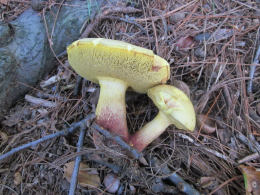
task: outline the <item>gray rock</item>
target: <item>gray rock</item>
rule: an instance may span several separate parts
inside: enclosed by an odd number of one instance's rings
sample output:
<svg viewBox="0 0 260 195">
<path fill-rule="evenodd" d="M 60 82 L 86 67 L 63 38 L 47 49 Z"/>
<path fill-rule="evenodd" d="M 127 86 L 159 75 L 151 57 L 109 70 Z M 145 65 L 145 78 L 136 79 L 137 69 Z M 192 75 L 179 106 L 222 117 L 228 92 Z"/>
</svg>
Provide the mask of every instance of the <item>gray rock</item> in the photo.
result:
<svg viewBox="0 0 260 195">
<path fill-rule="evenodd" d="M 49 46 L 43 18 L 39 13 L 31 9 L 28 9 L 15 20 L 8 24 L 0 23 L 0 104 L 0 121 L 3 116 L 5 111 L 20 97 L 30 89 L 28 86 L 34 86 L 39 80 L 43 76 L 51 70 L 56 65 L 54 56 Z M 62 53 L 70 43 L 79 38 L 80 34 L 80 30 L 83 24 L 87 19 L 91 19 L 104 1 L 102 0 L 97 0 L 89 6 L 86 1 L 74 0 L 65 3 L 68 4 L 79 5 L 77 6 L 62 6 L 60 10 L 56 23 L 54 21 L 57 13 L 58 7 L 53 6 L 51 11 L 46 12 L 46 18 L 49 34 L 50 35 L 54 24 L 55 23 L 55 29 L 52 38 L 53 45 L 52 46 L 56 54 Z M 87 10 L 90 6 L 91 10 Z"/>
<path fill-rule="evenodd" d="M 14 31 L 11 25 L 9 24 L 5 24 L 7 23 L 0 22 L 0 46 L 3 47 L 7 45 L 12 39 L 14 34 Z"/>
</svg>

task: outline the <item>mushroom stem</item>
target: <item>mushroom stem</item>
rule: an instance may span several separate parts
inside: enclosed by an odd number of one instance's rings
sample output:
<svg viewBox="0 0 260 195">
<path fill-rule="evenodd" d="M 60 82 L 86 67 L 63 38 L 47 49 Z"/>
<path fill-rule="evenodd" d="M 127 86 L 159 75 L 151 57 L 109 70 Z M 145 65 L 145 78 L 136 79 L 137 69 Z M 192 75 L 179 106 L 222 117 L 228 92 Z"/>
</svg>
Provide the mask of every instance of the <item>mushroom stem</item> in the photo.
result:
<svg viewBox="0 0 260 195">
<path fill-rule="evenodd" d="M 147 123 L 144 127 L 137 131 L 134 135 L 130 137 L 129 144 L 132 146 L 140 152 L 148 145 L 154 140 L 161 135 L 170 124 L 172 124 L 172 123 L 166 115 L 161 111 L 159 111 L 159 112 L 157 115 L 151 122 Z"/>
<path fill-rule="evenodd" d="M 122 80 L 109 77 L 98 77 L 99 82 L 100 86 L 100 94 L 96 110 L 97 124 L 98 124 L 104 128 L 109 130 L 112 133 L 121 136 L 123 140 L 128 141 L 129 137 L 126 118 L 126 114 L 125 95 L 128 85 L 123 81 Z"/>
</svg>

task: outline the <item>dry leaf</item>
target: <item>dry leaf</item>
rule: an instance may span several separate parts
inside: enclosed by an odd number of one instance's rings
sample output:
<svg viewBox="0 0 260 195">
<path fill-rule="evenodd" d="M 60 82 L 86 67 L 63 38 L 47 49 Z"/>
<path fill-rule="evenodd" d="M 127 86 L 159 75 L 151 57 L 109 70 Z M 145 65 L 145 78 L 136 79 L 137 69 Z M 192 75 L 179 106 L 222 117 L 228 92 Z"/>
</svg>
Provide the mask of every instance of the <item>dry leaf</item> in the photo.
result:
<svg viewBox="0 0 260 195">
<path fill-rule="evenodd" d="M 21 176 L 20 172 L 16 172 L 14 175 L 14 184 L 17 185 L 21 184 L 22 180 L 22 176 Z"/>
<path fill-rule="evenodd" d="M 87 164 L 81 163 L 80 162 L 80 166 L 78 176 L 78 183 L 83 187 L 98 187 L 100 184 L 100 179 L 99 177 L 96 169 L 90 169 Z M 73 162 L 66 163 L 64 167 L 64 177 L 68 180 L 66 181 L 70 182 L 73 170 L 74 169 L 74 165 L 75 161 L 71 161 Z"/>
<path fill-rule="evenodd" d="M 248 166 L 240 165 L 239 167 L 242 171 L 244 179 L 246 191 L 246 195 L 259 195 L 260 193 L 260 171 L 257 171 L 256 168 Z"/>
</svg>

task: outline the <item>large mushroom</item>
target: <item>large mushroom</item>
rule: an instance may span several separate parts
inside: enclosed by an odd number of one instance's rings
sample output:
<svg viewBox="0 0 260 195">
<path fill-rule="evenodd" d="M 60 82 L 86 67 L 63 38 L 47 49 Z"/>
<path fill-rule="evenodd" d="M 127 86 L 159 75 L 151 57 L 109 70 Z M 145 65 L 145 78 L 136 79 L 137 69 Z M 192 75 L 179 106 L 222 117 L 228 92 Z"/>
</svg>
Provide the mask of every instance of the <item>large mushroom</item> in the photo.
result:
<svg viewBox="0 0 260 195">
<path fill-rule="evenodd" d="M 165 131 L 168 126 L 172 124 L 176 126 L 177 128 L 185 130 L 193 131 L 195 127 L 196 121 L 195 113 L 194 108 L 190 100 L 184 92 L 173 86 L 167 85 L 158 85 L 148 90 L 148 95 L 159 109 L 159 113 L 157 115 L 152 121 L 148 123 L 134 134 L 129 140 L 129 144 L 135 148 L 140 152 L 148 145 Z"/>
<path fill-rule="evenodd" d="M 170 73 L 168 62 L 162 58 L 156 55 L 150 50 L 120 41 L 100 38 L 86 38 L 73 42 L 67 49 L 69 63 L 78 74 L 86 79 L 99 84 L 100 86 L 100 94 L 96 110 L 97 123 L 111 132 L 120 136 L 126 141 L 128 141 L 129 136 L 126 119 L 125 94 L 128 87 L 130 87 L 135 91 L 141 93 L 146 93 L 148 89 L 156 85 L 164 83 L 169 79 Z"/>
</svg>

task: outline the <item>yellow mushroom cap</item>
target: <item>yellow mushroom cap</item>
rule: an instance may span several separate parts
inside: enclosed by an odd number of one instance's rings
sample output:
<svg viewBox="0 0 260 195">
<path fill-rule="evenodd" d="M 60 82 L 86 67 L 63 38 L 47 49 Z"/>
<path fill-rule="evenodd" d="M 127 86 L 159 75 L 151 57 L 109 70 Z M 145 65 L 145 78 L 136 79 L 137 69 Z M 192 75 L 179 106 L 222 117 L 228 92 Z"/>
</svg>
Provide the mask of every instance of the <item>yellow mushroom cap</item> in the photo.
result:
<svg viewBox="0 0 260 195">
<path fill-rule="evenodd" d="M 87 38 L 78 40 L 72 43 L 67 49 L 69 63 L 78 74 L 87 79 L 96 83 L 98 83 L 98 78 L 105 77 L 110 77 L 123 80 L 130 87 L 134 90 L 140 93 L 146 93 L 148 89 L 158 84 L 165 83 L 169 79 L 170 73 L 168 62 L 162 58 L 156 55 L 150 50 L 130 44 L 125 42 L 114 40 L 99 38 Z"/>
<path fill-rule="evenodd" d="M 180 129 L 188 130 L 193 131 L 195 127 L 196 123 L 196 120 L 194 108 L 191 101 L 190 100 L 184 92 L 173 86 L 167 85 L 159 85 L 157 86 L 152 88 L 148 90 L 148 95 L 153 101 L 160 111 L 162 111 L 175 126 Z"/>
</svg>

